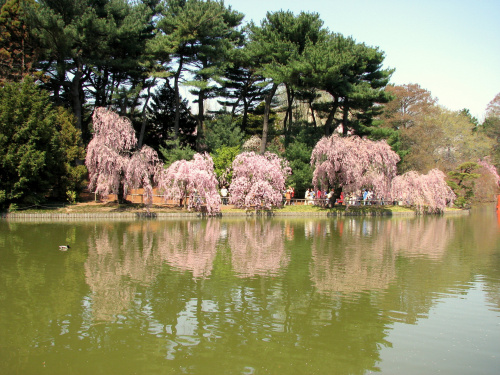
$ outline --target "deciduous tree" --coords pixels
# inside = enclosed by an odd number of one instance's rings
[[[94,135],[87,148],[86,165],[89,172],[89,189],[99,195],[117,194],[119,200],[125,198],[128,188],[144,187],[148,204],[152,202],[152,182],[158,168],[159,160],[156,152],[147,146],[143,146],[138,152],[134,152],[137,144],[137,139],[130,120],[104,108],[100,107],[95,109],[93,116],[93,125]]]
[[[390,191],[390,184],[397,171],[396,165],[400,159],[385,141],[372,141],[357,136],[343,137],[336,134],[322,138],[313,149],[311,157],[311,165],[314,169],[313,182],[315,188],[320,187],[325,190],[328,186],[341,186],[346,193],[358,190],[364,187],[372,187],[377,195],[383,197],[387,196]]]
[[[391,193],[392,199],[402,201],[406,204],[413,206],[420,212],[441,212],[449,205],[453,203],[456,198],[456,196],[446,182],[444,173],[438,169],[433,169],[424,175],[414,171],[409,171],[402,175],[395,177],[392,182]]]
[[[233,171],[233,178],[229,188],[230,196],[230,203],[240,207],[258,206],[270,209],[274,206],[281,206],[285,189],[286,178],[291,172],[288,162],[275,154],[267,152],[262,155],[257,154],[253,152],[243,152],[236,157],[232,165]]]
[[[388,85],[384,90],[394,98],[384,105],[384,112],[381,118],[385,125],[397,129],[407,129],[419,122],[421,122],[424,118],[437,110],[437,98],[432,97],[432,94],[427,90],[420,87],[420,85],[411,83],[402,85]]]
[[[206,153],[202,154],[196,153],[191,161],[183,160],[176,161],[166,169],[159,170],[156,179],[160,193],[162,194],[165,200],[174,199],[185,203],[188,198],[188,209],[195,209],[200,212],[205,205],[208,214],[215,214],[220,211],[221,199],[217,189],[218,185],[217,179],[214,172],[214,166],[213,161],[210,155]]]
[[[401,131],[402,147],[410,151],[401,165],[403,171],[413,170],[423,173],[435,168],[448,172],[462,163],[476,160],[490,154],[492,150],[493,142],[483,132],[473,131],[474,127],[469,118],[462,113],[450,111],[443,108],[438,108],[433,113],[420,120],[410,127]]]

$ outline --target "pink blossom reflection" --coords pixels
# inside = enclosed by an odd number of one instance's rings
[[[444,218],[432,218],[435,222],[430,225],[426,222],[427,218],[405,219],[376,220],[368,219],[343,219],[330,222],[315,222],[323,228],[315,228],[312,245],[312,260],[310,268],[311,280],[320,292],[358,293],[367,290],[387,289],[396,276],[396,258],[400,255],[410,258],[425,258],[432,261],[442,259],[449,243],[455,231],[453,222]],[[311,231],[306,225],[306,233]]]
[[[216,254],[217,245],[221,230],[219,220],[208,220],[206,221],[196,221],[178,222],[173,225],[168,227],[159,235],[158,246],[159,251],[163,260],[174,267],[192,272],[194,278],[205,278],[210,276]]]
[[[283,268],[287,266],[289,262],[289,254],[286,253],[284,243],[285,239],[282,224],[267,220],[249,220],[244,222],[234,223],[229,227],[228,234],[228,240],[231,248],[233,269],[239,277],[251,277],[257,275],[275,275]]]
[[[137,286],[148,284],[155,279],[161,267],[161,260],[153,251],[153,240],[155,232],[150,223],[130,224],[124,231],[117,230],[113,225],[98,227],[93,235],[88,240],[88,256],[84,265],[86,281],[91,291],[92,315],[95,320],[114,320],[117,314],[125,312],[130,306],[135,296]]]

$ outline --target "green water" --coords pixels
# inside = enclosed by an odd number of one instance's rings
[[[222,218],[201,220],[101,221],[0,221],[0,374],[424,374],[498,374],[500,367],[500,218],[491,206],[465,216],[384,218],[288,218],[284,219]],[[63,244],[71,245],[67,252],[57,250]]]

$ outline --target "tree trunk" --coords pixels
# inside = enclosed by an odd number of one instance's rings
[[[273,83],[272,87],[265,99],[265,106],[263,124],[263,128],[260,152],[263,155],[266,149],[267,141],[269,126],[269,118],[271,107],[271,102],[277,89],[278,85],[279,84]]]
[[[338,107],[338,96],[334,96],[334,102],[326,122],[325,125],[325,136],[329,136],[331,133],[332,126],[331,126],[335,118],[335,115],[337,111]]]
[[[247,100],[245,99],[243,99],[243,104],[244,102],[243,108],[243,112],[241,126],[241,131],[245,133],[246,129],[248,121],[248,116],[249,104]]]
[[[198,152],[202,151],[203,147],[204,149],[202,142],[203,142],[204,130],[204,106],[205,90],[200,89],[199,91],[198,98],[198,105],[197,126],[197,130],[196,147]]]
[[[287,109],[289,114],[288,117],[288,133],[290,133],[292,128],[293,118],[293,104],[295,93],[293,89],[294,88],[289,87],[291,88],[287,89],[288,104],[288,108]]]
[[[148,103],[150,99],[151,95],[151,87],[154,87],[156,82],[156,78],[154,78],[152,83],[148,87],[147,91],[147,95],[144,106],[143,105],[142,116],[142,122],[141,127],[138,144],[138,149],[142,148],[145,131],[145,129],[147,121],[147,115],[146,117]]]
[[[314,128],[318,127],[317,126],[315,114],[313,107],[313,100],[309,100],[309,107],[311,111],[311,114]]]
[[[175,103],[175,109],[174,132],[174,139],[177,139],[179,135],[180,121],[180,104],[179,81],[182,70],[183,62],[183,57],[182,54],[179,58],[179,65],[177,70],[174,76],[174,81]]]
[[[347,97],[344,98],[343,111],[343,118],[342,122],[343,128],[343,136],[347,136],[348,132],[348,116],[349,112],[348,99]]]
[[[76,127],[78,130],[82,130],[82,107],[80,95],[80,89],[81,79],[83,75],[82,71],[80,66],[75,73],[71,82],[70,87],[70,92],[72,100],[73,111],[76,121]]]

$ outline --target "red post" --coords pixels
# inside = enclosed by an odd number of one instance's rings
[[[497,195],[497,204],[496,209],[499,210],[500,210],[500,195]]]

